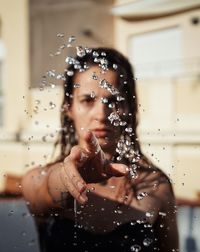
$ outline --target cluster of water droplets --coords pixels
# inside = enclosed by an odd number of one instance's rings
[[[112,111],[108,117],[108,119],[113,126],[117,127],[121,127],[123,132],[121,137],[117,144],[116,150],[117,156],[117,161],[123,161],[125,157],[130,162],[129,169],[130,175],[132,179],[137,178],[137,173],[138,163],[140,159],[140,154],[135,151],[135,147],[132,141],[132,137],[134,133],[134,129],[126,122],[117,110]],[[100,87],[108,91],[112,95],[116,97],[116,102],[123,102],[125,99],[120,93],[118,89],[112,85],[105,79],[100,79],[96,73],[92,73],[92,78],[97,81]],[[64,81],[65,79],[65,74],[57,73],[54,69],[50,69],[52,70],[47,71],[45,76],[43,76],[41,90],[45,85],[55,89],[55,84],[51,82],[48,83],[47,77],[51,79],[61,80]],[[106,58],[106,53],[99,53],[93,50],[93,59],[95,64],[96,62],[104,74],[108,69],[109,62]],[[73,69],[77,70],[80,72],[86,71],[89,67],[86,63],[82,64],[80,62],[76,57],[68,56],[65,59],[65,63],[69,66],[73,66]],[[63,49],[74,46],[72,45],[76,40],[74,36],[71,36],[67,41],[58,48],[57,52],[50,56],[56,56],[60,55]],[[90,48],[80,46],[76,46],[76,56],[82,58],[92,51]],[[79,227],[78,222],[78,206],[76,200],[74,200],[75,227],[75,228]],[[109,108],[114,109],[115,107],[115,103],[109,103],[108,99],[102,96],[101,102],[108,105]],[[141,245],[135,244],[130,247],[131,251],[137,252],[142,250]],[[144,238],[143,245],[147,247],[151,244],[153,240],[149,238]],[[39,110],[40,100],[35,100],[34,112],[38,113]],[[145,191],[137,195],[137,199],[141,200],[148,195]],[[66,74],[70,77],[74,75],[74,70],[66,70]],[[49,109],[53,109],[57,106],[51,100],[49,103]],[[80,88],[80,83],[76,83],[72,85],[75,88]],[[113,64],[112,66],[113,70],[117,70],[119,65]],[[64,34],[60,33],[56,35],[59,38],[64,38]],[[122,214],[122,211],[120,209],[116,209],[116,214]],[[76,244],[77,237],[77,233],[75,229],[74,237]],[[96,94],[93,92],[91,92],[91,97],[95,99]],[[151,213],[147,213],[147,218],[150,217]],[[66,93],[66,95],[73,97],[71,94]],[[124,84],[126,85],[128,81],[124,80]],[[44,173],[40,175],[45,175],[45,171]]]

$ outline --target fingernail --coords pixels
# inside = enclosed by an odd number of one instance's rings
[[[127,166],[122,164],[119,169],[120,171],[121,172],[125,174],[128,173],[129,169]]]

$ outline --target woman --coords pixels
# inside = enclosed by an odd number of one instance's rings
[[[178,251],[178,242],[175,201],[172,187],[168,178],[145,157],[141,151],[137,135],[137,98],[134,78],[131,66],[127,59],[114,49],[104,48],[91,49],[78,47],[76,58],[68,57],[66,61],[68,65],[65,76],[64,91],[64,97],[61,110],[61,122],[62,128],[58,142],[61,147],[60,155],[57,161],[42,168],[35,168],[25,175],[23,181],[23,191],[25,199],[29,202],[30,209],[36,215],[46,219],[46,225],[42,232],[41,239],[44,251],[101,251],[105,249],[115,249],[115,251]]]

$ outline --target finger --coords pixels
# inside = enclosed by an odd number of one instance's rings
[[[74,161],[68,157],[68,159],[65,159],[63,168],[65,173],[63,174],[65,174],[62,179],[64,184],[65,184],[69,192],[75,199],[81,203],[85,203],[88,200],[86,195],[84,193],[86,190],[87,186],[85,182],[78,172],[76,165]]]
[[[87,151],[80,147],[80,146],[77,145],[75,146],[71,149],[70,155],[68,156],[68,160],[69,159],[75,162],[79,166],[83,165],[90,157]]]
[[[105,165],[103,169],[103,172],[109,176],[114,176],[118,177],[127,175],[129,171],[129,169],[126,165],[122,164],[114,163],[109,163],[105,164]]]
[[[86,150],[89,154],[93,156],[97,154],[101,151],[101,148],[97,139],[94,134],[90,131],[86,131],[85,133],[84,131],[83,139],[85,140],[83,145],[81,147]]]

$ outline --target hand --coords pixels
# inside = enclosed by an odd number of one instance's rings
[[[102,150],[99,144],[97,139],[92,132],[88,131],[84,133],[84,138],[85,142],[83,146],[78,145],[73,147],[70,154],[65,158],[63,168],[63,172],[64,176],[62,176],[62,180],[66,188],[69,192],[75,199],[81,203],[85,203],[87,201],[87,197],[85,191],[87,187],[87,183],[94,183],[101,182],[113,176],[125,176],[128,172],[128,167],[123,164],[112,163],[105,158],[105,154]]]

